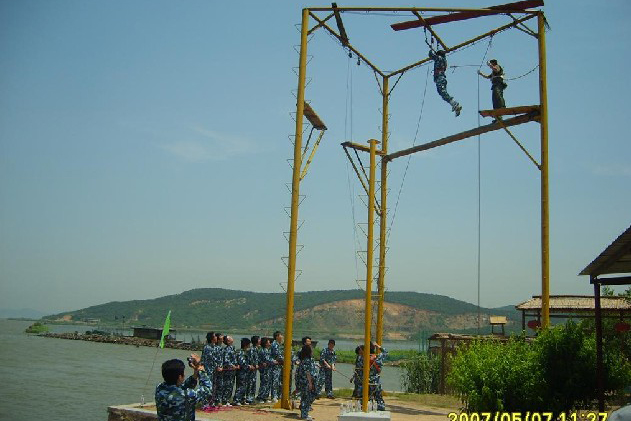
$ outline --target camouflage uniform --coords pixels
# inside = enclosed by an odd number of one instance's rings
[[[233,400],[234,404],[244,404],[246,400],[246,388],[247,386],[246,381],[247,375],[249,371],[249,365],[247,355],[248,350],[240,349],[236,355],[236,365],[239,367],[236,371],[236,384],[234,398]]]
[[[210,395],[212,384],[208,376],[204,371],[199,371],[199,387],[195,388],[197,382],[193,376],[188,377],[184,383],[180,386],[174,385],[169,385],[163,382],[156,387],[155,400],[158,419],[162,421],[182,421],[195,420],[195,407],[197,403],[203,401]]]
[[[363,374],[363,355],[359,353],[356,357],[354,373],[353,374],[352,381],[354,384],[354,389],[351,397],[357,398],[361,398],[362,394]]]
[[[225,347],[223,355],[223,374],[221,399],[223,404],[227,404],[230,403],[232,397],[235,380],[235,370],[237,363],[236,352],[234,346],[229,345]]]
[[[253,403],[255,399],[256,395],[256,375],[257,371],[255,368],[254,370],[248,369],[246,379],[246,403]],[[256,367],[259,363],[259,349],[256,347],[250,347],[247,352],[247,359],[250,365]]]
[[[218,371],[218,368],[223,367],[223,357],[224,349],[219,343],[213,347],[213,350],[211,356],[211,363],[214,368],[214,384],[211,401],[213,405],[218,405],[222,403],[223,379],[223,371]]]
[[[206,372],[211,380],[214,388],[215,385],[215,375],[214,354],[213,355],[216,345],[210,344],[206,344],[203,349],[201,357],[201,361],[204,366]],[[208,398],[209,401],[212,400],[212,396],[213,394],[211,390],[211,394]]]
[[[282,388],[282,361],[283,357],[281,347],[279,343],[275,339],[272,343],[270,350],[272,360],[276,360],[277,364],[272,365],[271,374],[271,395],[272,399],[278,399],[280,395]]]
[[[452,105],[452,111],[456,111],[460,106],[458,102],[451,96],[447,93],[447,79],[445,75],[445,72],[447,68],[447,62],[446,57],[436,53],[432,49],[429,52],[429,58],[434,61],[434,81],[438,92],[442,99]],[[459,115],[459,110],[456,114]]]
[[[265,401],[269,399],[270,395],[270,388],[271,384],[270,379],[270,375],[272,367],[272,361],[273,361],[271,357],[270,348],[261,347],[259,350],[259,363],[260,381],[259,392],[257,398],[260,401]]]
[[[369,399],[374,399],[377,404],[377,410],[381,411],[385,411],[385,403],[383,399],[380,378],[380,373],[388,353],[385,349],[381,348],[381,353],[377,355],[371,354],[371,360],[369,372]],[[355,383],[357,394],[354,391],[353,397],[362,398],[363,388],[363,355],[359,355],[356,360],[355,373]]]
[[[307,419],[309,411],[314,400],[317,394],[318,372],[318,368],[313,358],[306,358],[301,360],[296,372],[297,391],[300,393],[301,399],[300,407],[302,419]],[[309,374],[312,378],[313,389],[310,389],[307,374]]]
[[[327,368],[322,361],[326,361],[331,367],[336,361],[336,355],[335,351],[328,348],[323,348],[320,354],[320,366],[318,386],[317,389],[318,395],[321,393],[323,385],[324,386],[327,397],[333,397],[332,374],[332,368]]]

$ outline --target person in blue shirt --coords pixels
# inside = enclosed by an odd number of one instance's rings
[[[248,338],[241,338],[241,348],[237,354],[236,359],[237,364],[236,379],[236,384],[233,405],[240,406],[246,403],[247,384],[248,374],[253,367],[250,362],[249,353],[249,349],[252,341]]]
[[[248,350],[247,354],[251,367],[248,371],[246,382],[246,403],[253,404],[255,400],[256,396],[256,374],[259,367],[259,361],[260,339],[259,335],[255,335],[251,337],[251,346]]]
[[[299,354],[300,363],[297,370],[296,379],[297,383],[296,387],[300,394],[301,398],[300,408],[301,414],[301,419],[312,420],[309,414],[312,404],[316,397],[317,389],[318,368],[312,357],[312,349],[310,345],[304,345]]]
[[[271,369],[274,361],[271,357],[270,349],[271,345],[270,338],[264,336],[261,340],[261,346],[259,350],[259,360],[260,383],[257,401],[263,403],[269,403],[271,389]]]
[[[454,111],[456,116],[459,116],[462,109],[462,107],[447,91],[447,79],[445,74],[447,67],[447,63],[446,54],[444,50],[433,51],[435,50],[431,47],[429,53],[429,58],[434,61],[434,80],[438,93],[444,101],[448,102],[452,107],[452,111]]]
[[[205,370],[200,358],[197,354],[192,354],[188,359],[190,367],[194,369],[194,374],[185,380],[184,375],[185,366],[183,361],[176,359],[167,360],[162,365],[162,374],[164,381],[156,387],[155,396],[155,401],[158,419],[162,421],[184,421],[195,420],[195,409],[197,404],[207,399],[211,392],[212,384]]]
[[[233,338],[230,336],[224,336],[224,344],[226,345],[223,351],[223,356],[222,361],[223,369],[221,399],[223,405],[227,406],[231,406],[231,402],[235,381],[235,376],[237,368],[237,356],[236,351],[233,345]]]
[[[336,370],[335,366],[336,358],[336,354],[334,349],[335,345],[335,339],[329,339],[327,348],[323,348],[320,354],[320,367],[318,387],[318,395],[320,394],[323,386],[324,386],[327,398],[334,398],[333,394],[332,377],[332,372]]]
[[[270,349],[271,357],[274,360],[271,371],[271,392],[272,402],[277,402],[280,396],[282,388],[283,351],[282,345],[283,343],[283,336],[280,331],[276,331],[273,335],[274,341],[273,341]]]

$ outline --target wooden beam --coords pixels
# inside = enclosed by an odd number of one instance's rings
[[[487,7],[488,10],[476,10],[466,11],[436,16],[428,18],[423,21],[419,20],[396,23],[391,25],[392,29],[396,31],[409,29],[418,27],[435,25],[445,23],[469,19],[488,15],[501,14],[520,11],[535,7],[544,6],[543,0],[525,0],[518,2]]]
[[[337,26],[340,34],[340,40],[342,44],[345,48],[348,44],[349,39],[345,30],[341,16],[336,3],[332,3],[332,6],[335,17],[336,23]]]
[[[539,105],[532,105],[530,106],[523,106],[503,108],[490,110],[482,110],[479,112],[481,116],[486,117],[492,117],[508,115],[514,115],[521,114],[530,113],[534,112],[539,113]]]
[[[344,147],[347,147],[353,149],[359,150],[365,152],[370,153],[370,148],[367,146],[350,142],[351,141],[347,141],[340,144]],[[378,155],[385,155],[384,152],[377,150],[376,153]]]
[[[631,285],[631,276],[623,276],[625,277],[605,278],[593,278],[590,283],[594,283],[597,282],[598,284],[605,285]]]
[[[446,137],[438,140],[413,147],[390,154],[385,157],[387,160],[391,160],[414,153],[430,149],[450,143],[489,132],[502,129],[502,126],[496,122],[475,128],[470,130]],[[517,116],[503,121],[504,126],[508,127],[533,121],[538,121],[539,115],[532,113]]]
[[[316,130],[327,130],[327,128],[320,118],[310,106],[307,102],[304,102],[304,109],[303,114]]]

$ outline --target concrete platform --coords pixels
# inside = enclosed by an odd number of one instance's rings
[[[384,420],[391,421],[391,415],[390,411],[374,411],[365,413],[363,412],[351,412],[343,414],[338,416],[338,421],[352,421],[375,420]]]

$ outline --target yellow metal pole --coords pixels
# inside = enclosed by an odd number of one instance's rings
[[[374,247],[373,235],[374,227],[375,175],[376,171],[376,145],[380,142],[375,139],[369,140],[370,148],[369,192],[368,203],[368,214],[367,251],[366,264],[367,268],[366,275],[365,317],[365,333],[364,342],[363,365],[362,400],[362,410],[368,413],[369,383],[370,355],[371,329],[372,297],[371,298],[372,282],[373,253]]]
[[[286,304],[285,338],[284,347],[284,360],[282,378],[282,388],[281,407],[285,409],[291,409],[289,396],[291,380],[290,376],[291,364],[291,346],[293,334],[294,290],[295,283],[298,216],[300,185],[300,175],[302,160],[302,137],[307,55],[307,35],[309,19],[309,9],[302,9],[301,40],[297,97],[297,104],[295,134],[293,168],[290,226],[288,264],[288,274]]]
[[[541,133],[541,208],[542,275],[542,327],[546,329],[549,325],[549,214],[549,201],[548,168],[549,164],[548,159],[548,130],[547,97],[546,60],[545,31],[545,20],[543,12],[538,12],[538,40],[539,64],[540,117]]]
[[[376,342],[381,346],[383,342],[383,319],[385,295],[385,271],[386,249],[387,211],[387,160],[384,158],[388,151],[388,136],[389,88],[389,77],[383,77],[382,108],[382,139],[381,150],[383,153],[381,160],[381,190],[380,237],[378,287],[378,305],[376,335]]]

